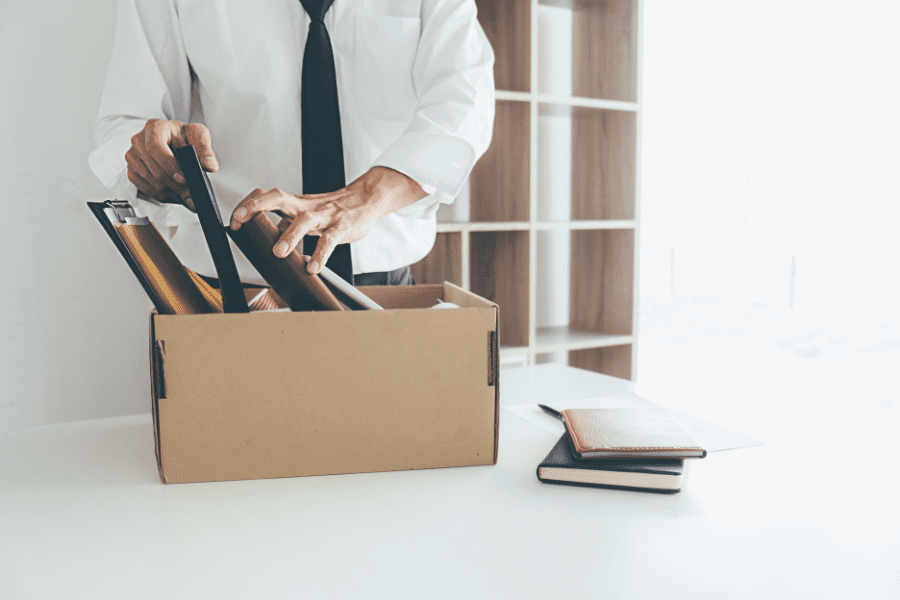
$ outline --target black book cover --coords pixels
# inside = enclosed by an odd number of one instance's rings
[[[537,468],[537,478],[546,483],[665,493],[674,493],[680,491],[684,461],[680,459],[657,458],[649,459],[580,459],[575,455],[568,432],[565,432]]]

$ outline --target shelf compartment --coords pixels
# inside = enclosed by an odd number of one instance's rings
[[[510,222],[529,221],[530,205],[530,106],[526,103],[507,101],[497,101],[492,144],[475,166],[470,177],[470,220],[478,222]]]
[[[638,45],[637,33],[638,15],[638,0],[572,0],[571,4],[573,13],[573,96],[626,101],[637,101],[637,81]],[[559,4],[558,0],[548,4]]]
[[[453,232],[449,233],[438,232],[435,243],[431,251],[425,258],[411,266],[411,270],[417,284],[441,284],[446,281],[453,283],[458,286],[462,286],[462,255],[461,234]]]
[[[635,230],[578,230],[571,232],[571,251],[569,325],[573,330],[612,335],[633,335],[634,318]]]
[[[528,92],[531,72],[531,2],[527,0],[476,0],[479,21],[495,53],[494,76],[496,89],[505,91]]]
[[[620,102],[637,102],[637,82],[638,42],[636,34],[638,0],[539,0],[537,11],[538,33],[538,92],[559,97],[568,96]]]
[[[569,366],[601,373],[624,379],[633,379],[634,374],[633,363],[633,345],[625,345],[569,351]]]
[[[471,232],[470,237],[470,287],[472,292],[499,305],[500,329],[500,343],[502,347],[527,347],[529,343],[529,233],[521,231],[502,231],[498,232]]]
[[[593,229],[558,229],[537,230],[536,271],[535,333],[532,347],[538,362],[568,363],[574,358],[583,367],[620,376],[627,371],[616,360],[629,362],[632,355],[617,360],[617,350],[604,352],[602,362],[598,350],[629,346],[634,343],[634,295],[632,285],[635,262],[634,246],[635,234],[634,228],[591,230]]]
[[[627,221],[633,223],[636,217],[636,203],[637,183],[635,158],[637,149],[637,113],[591,108],[555,105],[541,103],[538,107],[538,189],[537,216],[538,222],[601,221]]]
[[[579,107],[572,107],[572,220],[632,220],[636,218],[636,160],[637,122],[636,113]]]

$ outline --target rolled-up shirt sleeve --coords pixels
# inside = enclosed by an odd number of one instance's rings
[[[439,203],[450,204],[456,198],[475,164],[488,148],[491,140],[494,112],[493,52],[477,20],[476,6],[473,0],[424,0],[422,8],[422,31],[412,74],[419,103],[405,132],[386,149],[373,165],[392,168],[414,179],[430,195],[396,213],[401,216],[431,218],[437,210]]]
[[[182,206],[158,203],[154,200],[138,199],[136,187],[128,180],[125,155],[131,145],[131,138],[143,128],[147,120],[154,118],[189,122],[191,106],[191,75],[180,33],[174,5],[167,1],[137,3],[133,0],[120,0],[117,11],[115,39],[105,85],[95,126],[95,150],[89,155],[89,165],[96,176],[117,198],[131,201],[137,212],[149,217],[159,226],[178,225],[196,220],[191,212]]]

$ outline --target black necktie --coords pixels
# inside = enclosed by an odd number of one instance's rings
[[[303,60],[301,86],[301,113],[303,194],[313,194],[331,192],[343,188],[345,183],[342,139],[334,57],[330,38],[323,20],[333,0],[299,0],[311,19]],[[352,284],[353,274],[349,244],[341,244],[336,247],[326,265]],[[304,240],[304,253],[312,256],[319,238],[308,235]]]

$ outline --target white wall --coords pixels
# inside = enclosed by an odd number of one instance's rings
[[[147,318],[150,302],[84,203],[88,200],[103,200],[109,196],[87,167],[87,156],[93,146],[93,126],[110,51],[115,1],[0,0],[0,204],[0,258],[2,285],[0,296],[0,428],[145,412],[149,405]]]
[[[710,297],[793,309],[829,322],[900,322],[900,270],[896,265],[900,252],[900,110],[900,79],[898,73],[900,5],[890,0],[863,0],[850,4],[831,1],[777,0],[746,2],[645,0],[641,285],[642,303],[674,295]]]

